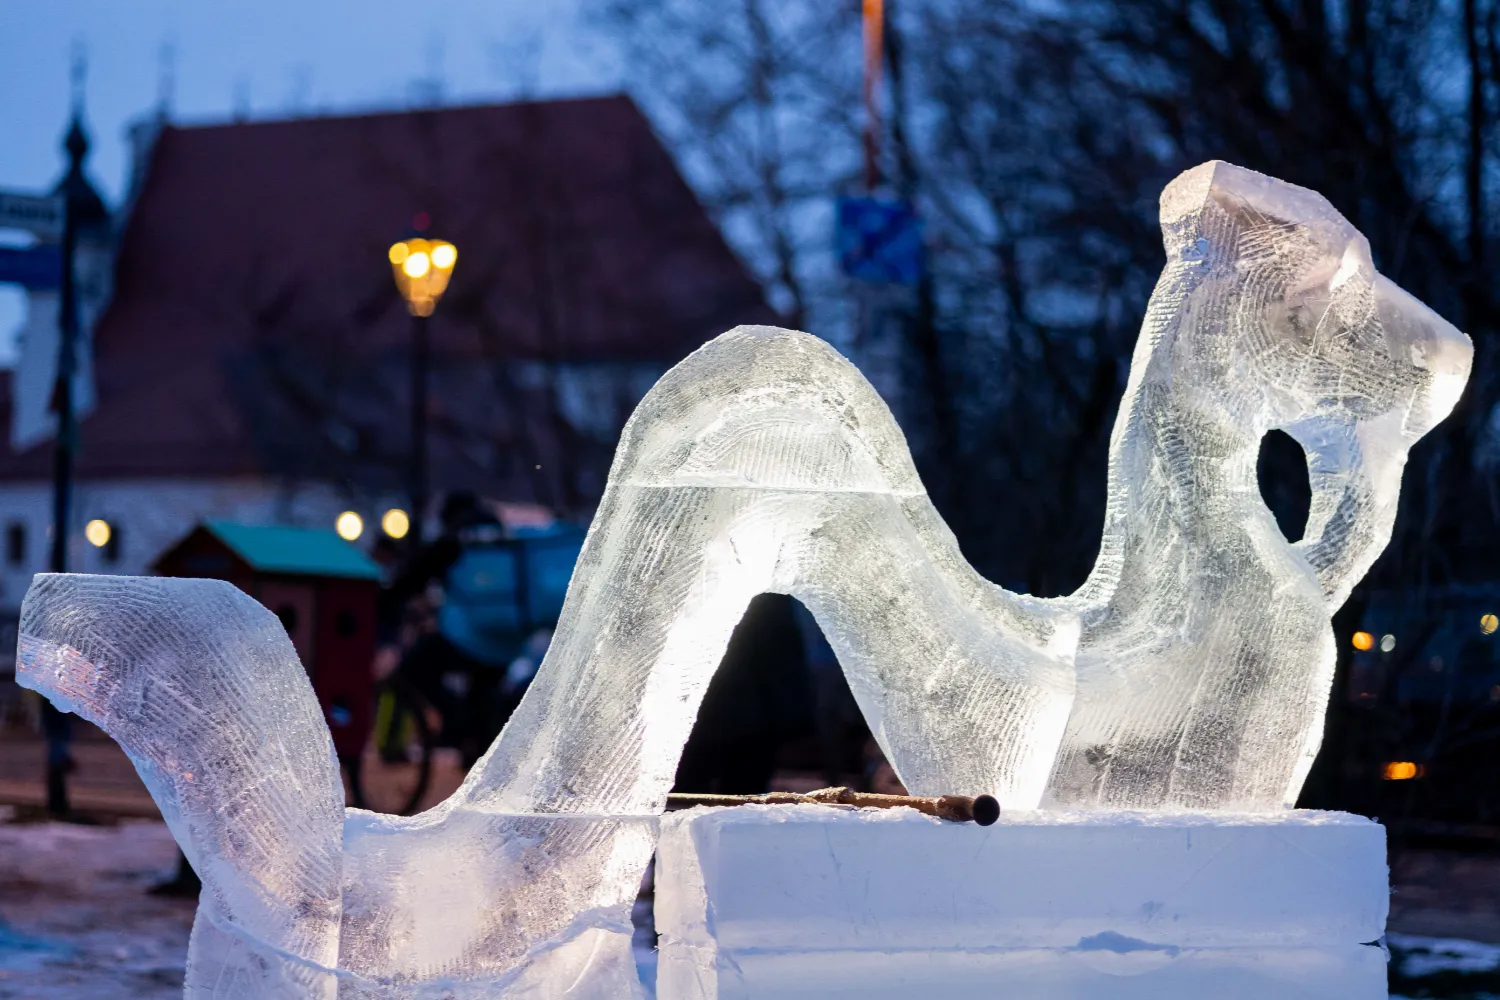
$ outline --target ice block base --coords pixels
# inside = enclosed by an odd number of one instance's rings
[[[1389,900],[1383,827],[1349,814],[1297,811],[1269,814],[1054,812],[1006,815],[991,828],[940,821],[909,810],[857,810],[815,806],[747,806],[685,811],[664,816],[657,864],[656,923],[659,935],[658,1000],[820,997],[927,997],[939,988],[945,997],[1087,998],[1093,1000],[1307,997],[1371,1000],[1385,997],[1385,955],[1375,942],[1382,936]]]

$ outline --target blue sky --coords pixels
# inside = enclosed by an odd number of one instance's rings
[[[436,79],[444,102],[461,103],[618,89],[620,74],[615,54],[578,13],[578,0],[425,0],[419,3],[367,0],[3,0],[0,4],[0,89],[6,109],[0,119],[0,188],[42,189],[55,180],[62,166],[59,144],[68,113],[70,52],[76,41],[87,53],[86,113],[94,144],[90,173],[109,201],[115,202],[125,182],[124,129],[129,121],[154,107],[162,93],[163,66],[171,66],[170,108],[173,119],[185,123],[226,120],[242,108],[254,119],[406,107],[429,99]],[[10,358],[13,334],[22,317],[22,297],[17,289],[0,286],[0,364]],[[0,231],[0,242],[14,242],[13,235]]]

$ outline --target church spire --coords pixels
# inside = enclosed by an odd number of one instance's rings
[[[81,44],[75,44],[70,70],[71,108],[71,119],[63,140],[62,147],[67,156],[67,171],[54,189],[54,193],[67,195],[81,225],[96,223],[108,219],[108,212],[101,197],[87,178],[83,166],[91,147],[90,137],[84,123],[84,100],[87,71],[87,56]]]

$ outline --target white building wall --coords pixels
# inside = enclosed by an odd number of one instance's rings
[[[381,512],[391,506],[404,506],[393,496],[387,504],[360,503],[327,484],[307,483],[288,486],[259,479],[181,479],[82,481],[75,486],[69,554],[70,572],[146,574],[155,558],[207,517],[253,524],[282,524],[331,529],[340,511],[354,510],[365,519],[365,533],[358,543],[365,546],[373,540]],[[52,495],[50,481],[0,484],[0,612],[16,612],[34,573],[49,569]],[[117,561],[107,561],[105,550],[92,547],[83,536],[83,526],[95,518],[106,520],[120,535]],[[24,560],[15,564],[8,559],[7,536],[12,524],[23,525],[26,538]]]

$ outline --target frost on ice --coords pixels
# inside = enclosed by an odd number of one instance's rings
[[[508,727],[450,800],[421,816],[397,819],[346,808],[331,742],[305,674],[276,618],[228,584],[213,581],[39,575],[23,606],[17,679],[103,727],[127,749],[205,884],[189,960],[189,994],[218,997],[622,997],[637,991],[627,911],[655,843],[655,825],[705,688],[749,599],[766,590],[793,594],[816,615],[878,740],[915,794],[995,794],[1005,807],[1276,808],[1294,797],[1317,745],[1333,659],[1330,615],[1388,541],[1406,450],[1453,406],[1470,364],[1468,340],[1374,271],[1366,242],[1319,195],[1224,164],[1207,164],[1177,178],[1162,197],[1168,264],[1152,299],[1111,446],[1108,519],[1097,569],[1078,595],[1049,602],[1007,592],[976,575],[923,491],[899,428],[868,382],[824,342],[794,331],[742,327],[716,339],[668,373],[642,402],[626,428],[547,658]],[[1260,499],[1254,476],[1260,438],[1283,427],[1308,449],[1314,497],[1306,541],[1287,544]]]
[[[1266,809],[1294,802],[1319,746],[1335,660],[1330,617],[1390,540],[1405,459],[1411,446],[1452,409],[1466,381],[1473,350],[1468,338],[1374,270],[1367,241],[1317,193],[1215,161],[1179,175],[1161,195],[1161,218],[1167,262],[1149,305],[1110,445],[1108,503],[1100,557],[1085,587],[1060,603],[1082,614],[1085,630],[1077,654],[1077,697],[1049,788],[1050,804],[1144,808]],[[1261,438],[1274,427],[1289,433],[1307,452],[1313,499],[1304,540],[1287,544],[1257,490],[1256,464]]]

